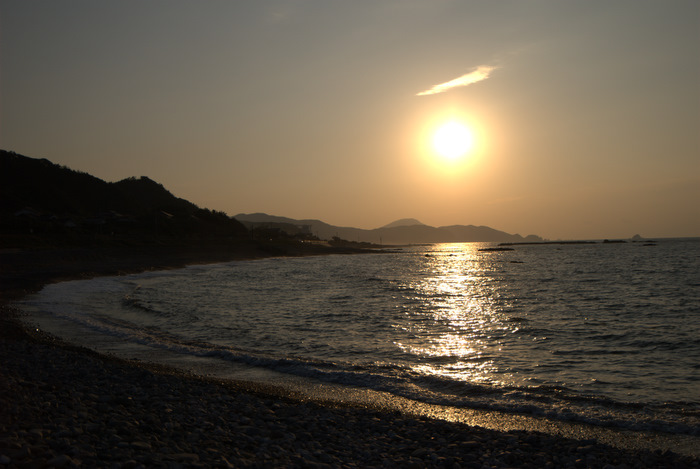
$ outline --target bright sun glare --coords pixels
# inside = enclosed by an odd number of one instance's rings
[[[438,128],[433,137],[433,146],[436,152],[442,156],[450,160],[455,160],[466,154],[473,147],[473,135],[469,128],[458,122],[454,121],[450,121]]]

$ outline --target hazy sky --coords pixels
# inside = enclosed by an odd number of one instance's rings
[[[700,3],[696,1],[461,1],[443,0],[155,1],[12,1],[0,0],[0,148],[65,165],[110,181],[145,175],[159,182],[176,195],[204,207],[235,214],[257,212],[296,218],[316,218],[335,225],[375,228],[406,216],[430,225],[476,224],[524,235],[537,234],[549,239],[684,236],[700,236]],[[431,138],[438,126],[453,119],[471,129],[475,145],[464,157],[450,162],[433,150]]]

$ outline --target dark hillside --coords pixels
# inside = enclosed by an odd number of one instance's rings
[[[188,238],[247,238],[247,230],[241,223],[223,213],[200,208],[188,201],[175,197],[161,185],[146,177],[130,178],[114,183],[109,183],[88,174],[54,164],[45,159],[34,159],[11,152],[0,150],[0,234],[10,234],[85,235]]]
[[[133,213],[149,213],[155,210],[161,210],[173,214],[192,214],[199,210],[197,206],[186,200],[175,197],[160,184],[144,176],[137,178],[133,177],[122,180],[112,184],[113,187],[119,195],[119,199],[124,205],[123,210]]]
[[[111,205],[115,195],[107,189],[107,183],[91,175],[56,165],[45,159],[35,159],[0,150],[0,199],[2,203],[0,209],[4,215],[26,208],[31,208],[52,214],[67,212],[74,214],[89,215],[103,207]]]

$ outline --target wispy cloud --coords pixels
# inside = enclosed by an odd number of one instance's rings
[[[436,94],[445,92],[457,87],[461,87],[470,85],[484,80],[488,78],[493,70],[494,70],[498,67],[493,66],[483,65],[470,72],[447,82],[435,85],[430,89],[417,93],[417,96],[423,96]]]

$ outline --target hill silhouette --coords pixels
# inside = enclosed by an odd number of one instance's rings
[[[334,226],[316,219],[305,219],[299,220],[260,213],[234,215],[236,219],[244,223],[249,229],[258,226],[274,226],[280,229],[291,225],[299,229],[304,229],[321,239],[331,239],[335,237],[355,242],[381,244],[419,244],[461,242],[507,242],[511,243],[530,242],[541,242],[542,238],[535,235],[524,237],[518,234],[511,234],[485,226],[459,225],[436,227],[425,225],[414,219],[402,219],[379,228],[370,230],[355,228]]]
[[[106,182],[91,175],[54,164],[48,160],[31,158],[11,152],[0,150],[0,230],[5,234],[71,234],[154,235],[176,237],[225,237],[240,238],[248,236],[246,228],[239,222],[223,213],[200,208],[188,201],[174,196],[160,184],[146,177],[130,178],[115,182]]]
[[[132,177],[116,182],[107,182],[88,174],[55,164],[46,159],[35,159],[0,149],[0,234],[22,236],[28,234],[57,236],[62,235],[96,235],[137,239],[168,238],[177,240],[232,239],[257,239],[268,240],[279,238],[302,240],[316,239],[378,244],[410,244],[460,242],[538,242],[543,240],[535,235],[523,236],[508,233],[484,226],[462,225],[432,227],[410,218],[399,220],[373,230],[335,226],[316,219],[301,220],[258,213],[228,216],[224,213],[201,208],[190,202],[173,195],[160,184],[146,177]]]
[[[425,225],[416,219],[412,218],[404,218],[395,221],[384,226],[381,228],[391,228],[404,226]]]

